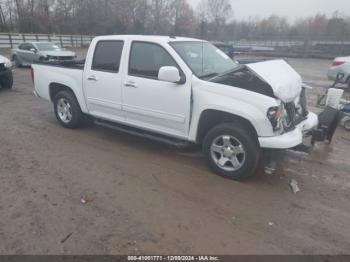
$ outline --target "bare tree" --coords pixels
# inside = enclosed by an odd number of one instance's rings
[[[213,25],[212,32],[212,37],[217,38],[223,37],[222,36],[223,30],[222,30],[230,19],[233,19],[233,10],[231,4],[229,0],[202,0],[199,5],[199,9],[202,13],[201,15],[205,17],[204,22],[205,20],[209,22]]]

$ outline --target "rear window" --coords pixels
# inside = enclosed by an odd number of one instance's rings
[[[92,66],[92,70],[101,71],[111,72],[115,73],[119,72],[119,69],[121,57],[123,49],[124,43],[123,41],[101,41],[97,43],[95,50]]]

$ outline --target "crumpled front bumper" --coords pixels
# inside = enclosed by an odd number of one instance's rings
[[[307,119],[301,123],[292,131],[279,136],[271,137],[259,137],[260,148],[277,149],[288,149],[293,148],[303,143],[305,133],[312,130],[312,129],[317,128],[319,122],[318,117],[315,113],[310,112]]]

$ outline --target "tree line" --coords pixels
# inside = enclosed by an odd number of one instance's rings
[[[300,40],[304,41],[325,40],[346,41],[350,40],[350,19],[336,11],[331,17],[321,14],[291,22],[285,18],[275,15],[265,18],[250,18],[243,20],[234,19],[234,10],[230,0],[202,0],[195,9],[185,0],[0,0],[0,31],[5,32],[37,33],[76,34],[101,35],[106,34],[153,34],[164,35],[193,36],[205,39],[226,41],[235,40]]]

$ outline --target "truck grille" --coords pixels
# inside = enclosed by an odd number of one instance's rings
[[[60,61],[65,61],[72,60],[75,58],[71,56],[67,56],[65,57],[58,57],[59,62]]]
[[[284,121],[284,130],[288,132],[294,130],[296,126],[300,124],[302,122],[307,119],[308,114],[307,105],[306,91],[304,87],[299,100],[300,104],[296,106],[295,102],[285,103],[284,106],[287,115]]]
[[[285,109],[287,113],[286,122],[286,128],[290,129],[286,131],[288,131],[294,129],[296,121],[297,116],[297,112],[296,107],[294,102],[290,102],[292,103],[286,103],[285,105]]]

